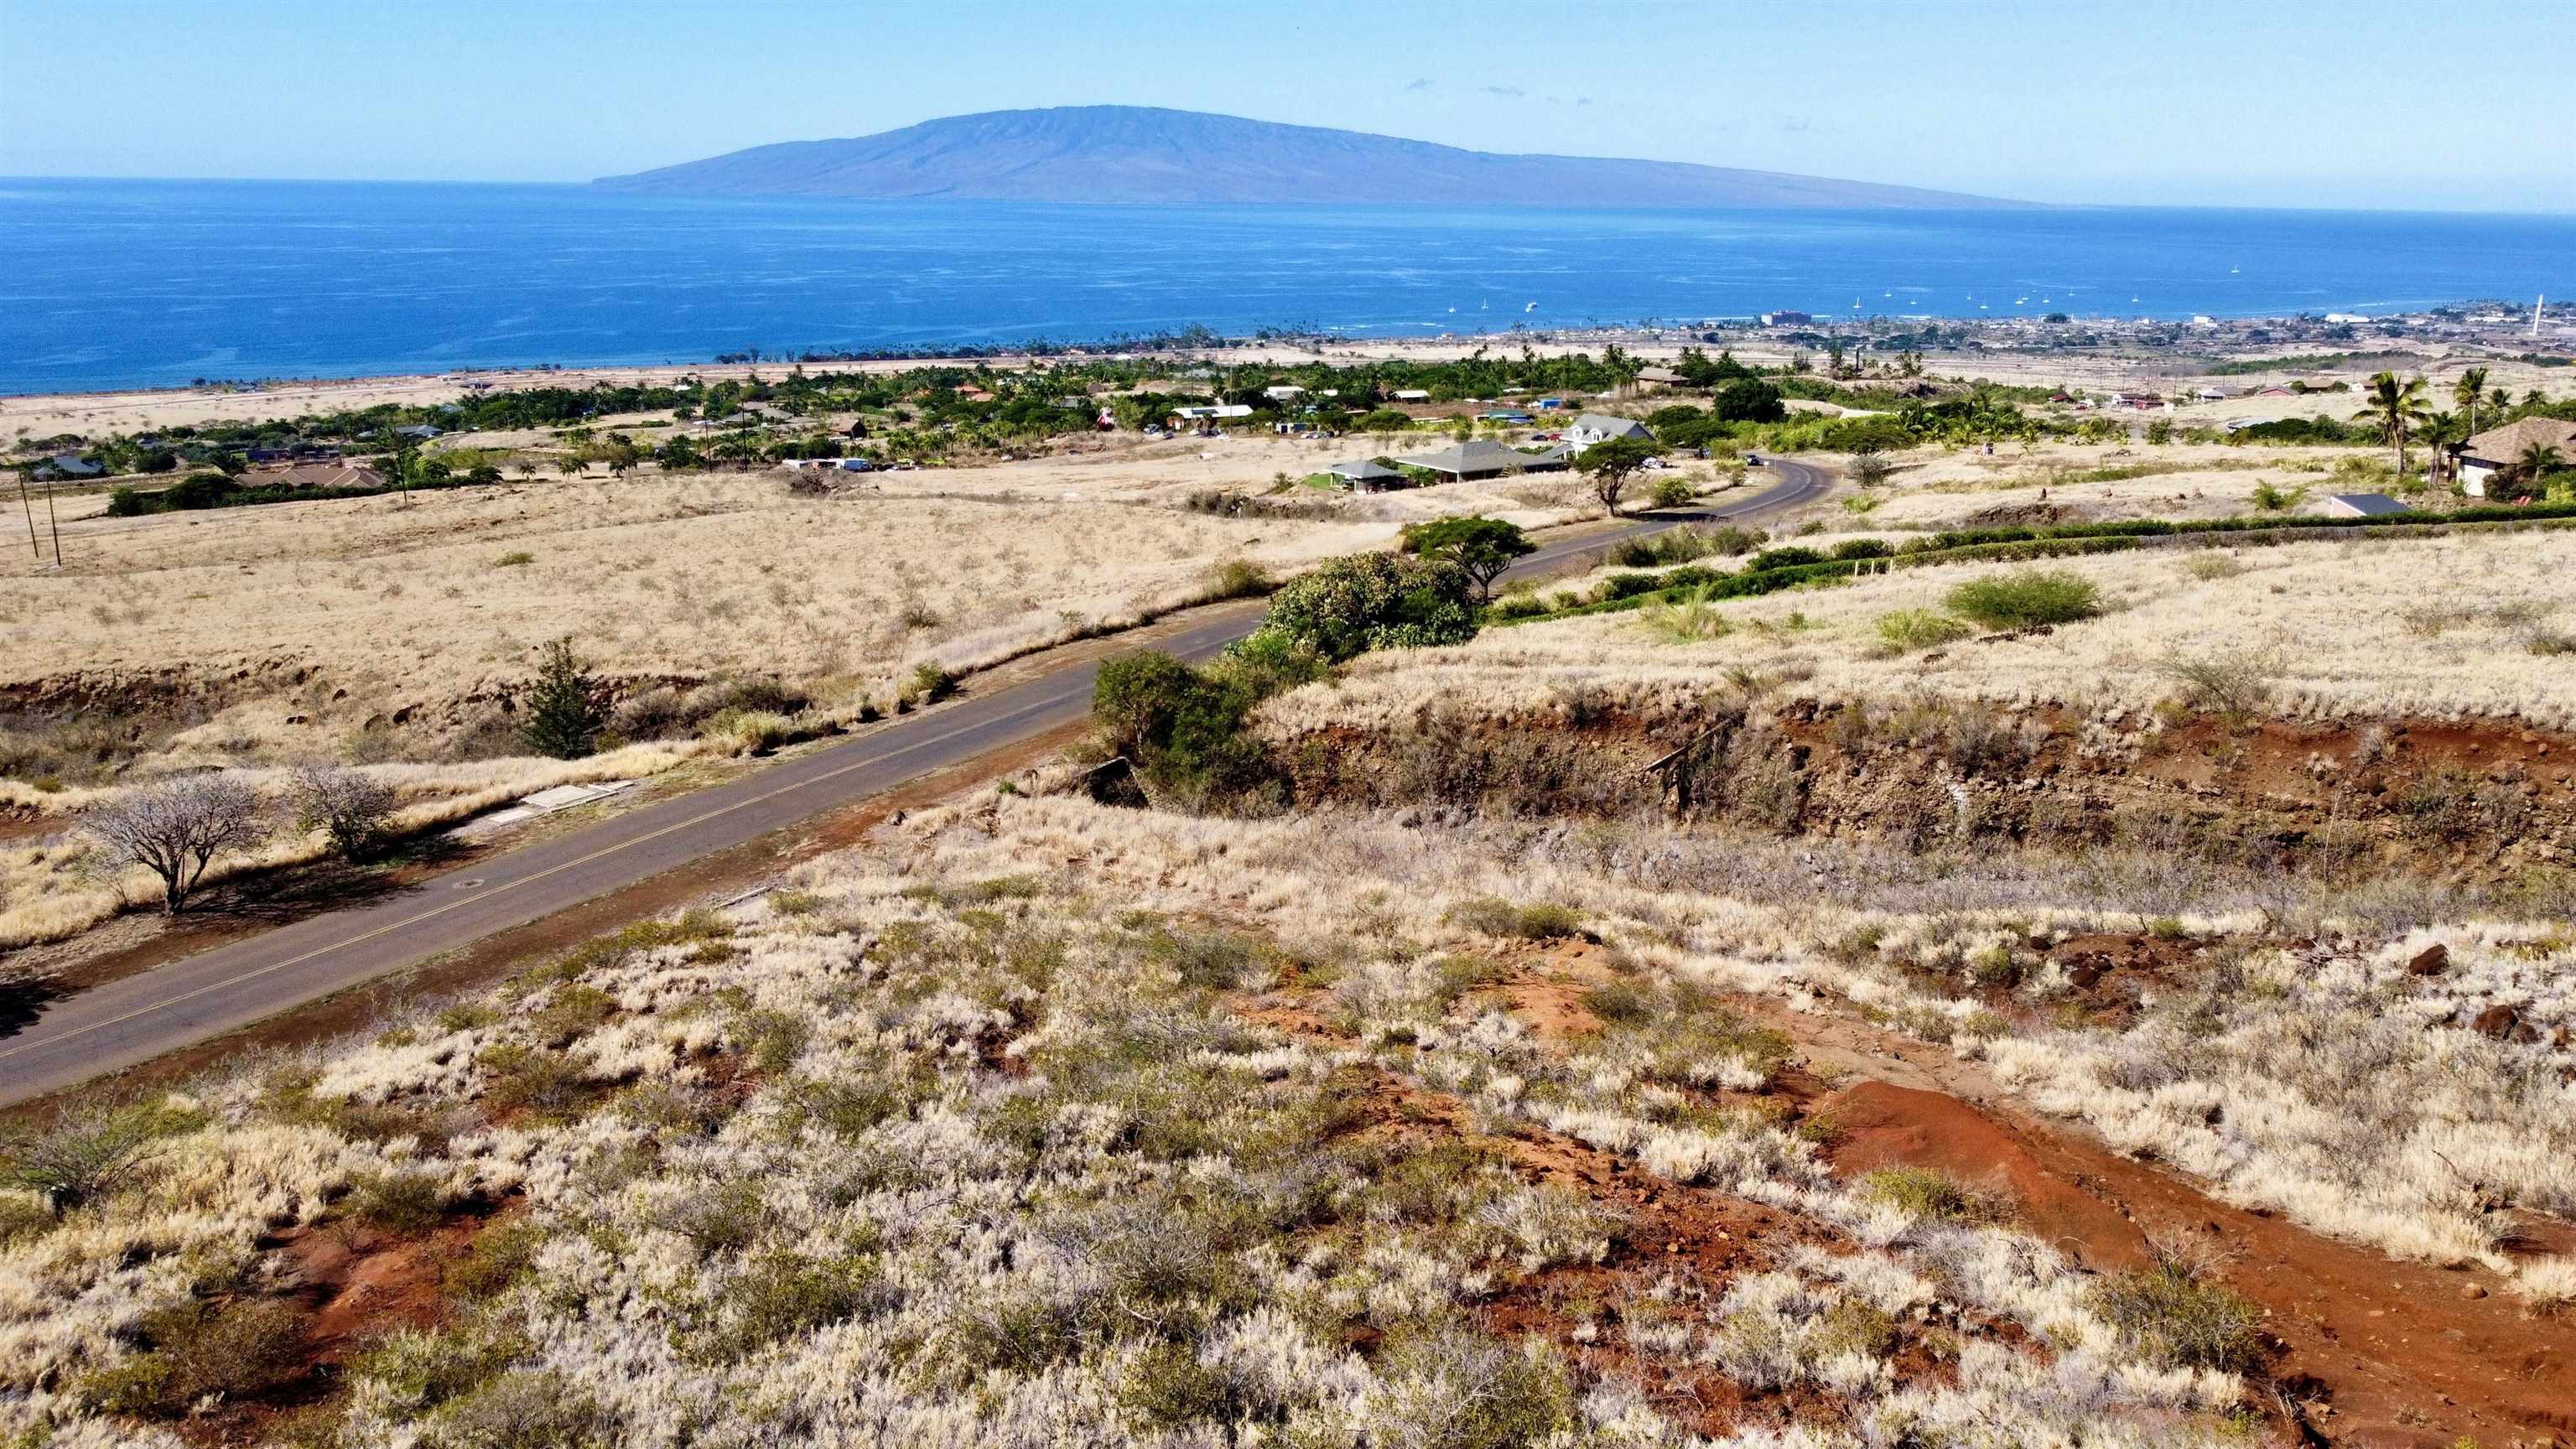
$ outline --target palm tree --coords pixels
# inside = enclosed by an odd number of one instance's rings
[[[2488,405],[2499,414],[2511,407],[2510,394],[2506,388],[2500,386],[2491,390],[2487,395]]]
[[[2426,414],[2420,436],[2432,452],[2427,480],[2437,484],[2443,481],[2446,473],[2456,464],[2460,449],[2458,445],[2468,434],[2459,412],[2430,411]]]
[[[2546,474],[2564,465],[2564,459],[2554,447],[2544,443],[2535,442],[2526,446],[2513,462],[2510,470],[2516,484],[2528,491],[2536,491]]]
[[[2476,432],[2476,414],[2489,374],[2486,368],[2472,368],[2464,371],[2455,382],[2453,397],[2464,417],[2466,433],[2472,435]]]
[[[2424,381],[2420,377],[2400,380],[2392,371],[2382,371],[2371,377],[2363,411],[2355,419],[2370,422],[2394,450],[2397,475],[2402,479],[2407,473],[2405,449],[2409,437],[2427,422]]]
[[[1601,364],[1613,379],[1615,392],[1624,396],[1643,367],[1635,358],[1614,342],[1605,348]]]

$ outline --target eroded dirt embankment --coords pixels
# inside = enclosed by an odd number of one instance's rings
[[[1768,999],[1730,994],[1723,1005],[1784,1034],[1794,1057],[1772,1084],[1738,1102],[1815,1137],[1836,1174],[1850,1180],[1890,1166],[1931,1170],[1990,1197],[2011,1226],[2042,1238],[2091,1273],[2139,1271],[2160,1252],[2184,1251],[2259,1310],[2265,1355],[2256,1393],[2279,1441],[2368,1445],[2557,1445],[2576,1441],[2576,1321],[2531,1317],[2480,1273],[2406,1263],[2316,1234],[2276,1215],[2227,1205],[2178,1174],[2114,1153],[2082,1130],[2019,1110],[1980,1064],[1835,1013],[1797,1012]],[[1622,1227],[1604,1262],[1560,1265],[1491,1299],[1485,1315],[1497,1331],[1541,1334],[1587,1368],[1650,1386],[1661,1404],[1704,1433],[1721,1434],[1776,1413],[1833,1422],[1834,1408],[1798,1394],[1751,1395],[1717,1374],[1641,1349],[1621,1324],[1650,1310],[1653,1284],[1680,1269],[1719,1289],[1741,1274],[1774,1268],[1799,1243],[1846,1254],[1855,1248],[1829,1229],[1708,1187],[1674,1184],[1551,1133],[1528,1130],[1493,1142],[1523,1175],[1568,1189],[1615,1214]],[[1467,1009],[1501,1008],[1558,1048],[1579,1048],[1604,1029],[1585,1001],[1618,977],[1615,951],[1570,941],[1507,949],[1492,964]],[[1333,1037],[1328,996],[1290,983],[1236,1007],[1248,1019],[1294,1035]],[[1384,1118],[1413,1130],[1479,1136],[1455,1101],[1390,1072]],[[1897,1365],[1905,1382],[1950,1378],[1947,1361],[1908,1352]],[[2045,1351],[1982,1319],[1952,1327]]]
[[[1657,810],[1679,820],[1719,820],[1781,834],[1889,839],[1920,847],[1993,840],[2076,846],[2126,841],[2249,863],[2351,865],[2377,860],[2438,871],[2496,876],[2576,867],[2576,737],[2497,721],[2376,720],[2315,723],[2178,713],[2113,720],[1946,700],[1766,703],[1736,699],[1687,717],[1644,719],[1609,709],[1497,721],[1437,707],[1396,729],[1373,733],[1339,730],[1272,743],[1300,803],[1459,808],[1522,815],[1624,815]]]

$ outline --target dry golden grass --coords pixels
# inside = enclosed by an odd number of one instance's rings
[[[2263,709],[2298,718],[2356,714],[2515,718],[2554,728],[2576,724],[2576,678],[2558,656],[2533,653],[2534,635],[2576,624],[2576,580],[2564,567],[2568,534],[2540,528],[2524,532],[2340,539],[2236,550],[2161,548],[2036,564],[1911,568],[1824,588],[1719,605],[1734,629],[1721,638],[1676,644],[1634,612],[1491,630],[1461,648],[1361,658],[1340,682],[1295,691],[1268,706],[1270,727],[1291,733],[1338,726],[1379,728],[1436,700],[1494,718],[1552,716],[1572,690],[1644,707],[1683,707],[1729,685],[1737,670],[1798,695],[1837,698],[1921,693],[2112,712],[2148,709],[2180,691],[2170,667],[2176,660],[2245,660],[2270,681]],[[2100,585],[2105,614],[2037,636],[1973,641],[1899,657],[1882,656],[1876,621],[1897,609],[1938,610],[1953,584],[2022,567],[2072,570]]]
[[[59,832],[31,842],[0,846],[0,951],[70,938],[123,911],[155,907],[161,900],[160,882],[142,867],[116,868],[95,843],[78,833]],[[420,832],[466,819],[529,794],[560,785],[635,778],[659,773],[703,752],[699,741],[632,745],[578,761],[511,757],[443,765],[377,765],[361,767],[394,786],[398,806],[388,828],[397,835]],[[286,771],[253,769],[241,772],[280,807],[277,833],[254,850],[217,858],[204,880],[211,886],[249,872],[310,863],[327,857],[330,847],[320,835],[285,825]],[[0,780],[0,807],[68,814],[115,792],[115,787],[38,793],[12,781]]]
[[[2378,451],[2185,444],[2104,447],[2058,442],[2004,446],[1992,457],[1979,451],[1922,449],[1892,457],[1898,468],[1866,514],[1845,516],[1844,526],[1862,529],[1932,529],[1967,526],[1989,511],[2046,504],[2066,509],[2069,521],[2141,517],[2192,519],[2256,514],[2258,487],[2267,483],[2283,494],[2305,493],[2281,511],[2287,516],[2322,513],[2326,494],[2341,491],[2383,491],[2388,481],[2369,471],[2387,461]],[[2336,476],[2334,468],[2358,464],[2364,472]],[[2135,477],[2103,476],[2133,472]]]
[[[429,731],[526,676],[542,642],[566,635],[607,676],[762,675],[850,697],[885,694],[919,660],[972,669],[1078,631],[1127,622],[1202,594],[1211,564],[1235,556],[1278,568],[1347,549],[1382,533],[1275,520],[1243,521],[1108,504],[797,498],[774,476],[713,477],[472,490],[97,523],[68,539],[69,572],[35,575],[21,559],[0,573],[0,621],[12,635],[3,684],[73,675],[184,676],[205,680],[211,716],[173,742],[176,754],[224,760],[330,747],[343,732],[410,706]]]

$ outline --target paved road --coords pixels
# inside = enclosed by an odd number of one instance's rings
[[[1087,711],[1098,663],[1092,660],[957,702],[709,788],[680,795],[466,866],[372,905],[321,914],[103,985],[58,1002],[15,1037],[0,1038],[0,1105],[40,1096],[291,1009],[643,880],[1079,718]],[[1517,566],[1522,575],[1559,571],[1612,544],[1689,521],[1748,517],[1809,502],[1831,486],[1828,476],[1811,466],[1774,463],[1777,481],[1735,503],[1626,521],[1611,529],[1547,545]],[[1205,658],[1250,630],[1258,616],[1247,610],[1210,619],[1162,641],[1176,655]]]

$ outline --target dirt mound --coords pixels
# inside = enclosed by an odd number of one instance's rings
[[[1969,514],[1960,524],[1965,527],[2041,526],[2081,521],[2090,517],[2090,511],[2074,505],[2039,502],[1997,505]]]
[[[1994,1189],[2010,1199],[2017,1222],[2085,1266],[2104,1272],[2145,1268],[2151,1260],[2145,1236],[2114,1201],[2058,1175],[2039,1160],[2025,1134],[1988,1118],[1969,1105],[1939,1093],[1868,1080],[1827,1097],[1816,1108],[1835,1132],[1830,1158],[1838,1174],[1851,1178],[1880,1168],[1903,1167],[1942,1171],[1971,1187]]]

